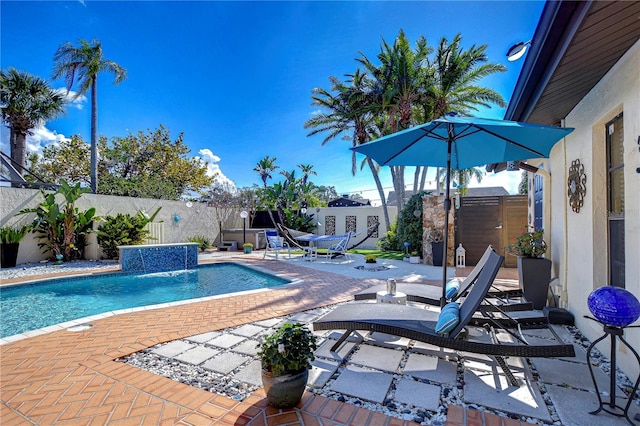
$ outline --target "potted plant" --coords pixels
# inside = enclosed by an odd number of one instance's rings
[[[517,262],[519,277],[519,283],[524,295],[525,299],[533,304],[534,309],[542,309],[546,305],[550,281],[551,281],[551,260],[541,257],[546,253],[547,247],[546,243],[543,238],[544,234],[543,229],[530,231],[528,227],[524,227],[521,234],[517,237],[516,242],[508,246],[508,252],[513,255],[518,256]]]
[[[365,263],[377,263],[376,256],[372,254],[369,254],[365,255]]]
[[[26,225],[14,227],[6,225],[1,227],[0,228],[0,252],[1,256],[0,263],[2,268],[15,267],[17,262],[17,258],[19,247],[19,243],[30,230],[30,226]]]
[[[411,255],[409,258],[409,262],[412,264],[416,264],[420,263],[420,257],[417,251],[413,251],[412,250]]]
[[[296,406],[300,401],[308,379],[308,370],[311,366],[310,362],[315,359],[313,352],[317,347],[316,338],[307,327],[300,323],[293,324],[285,323],[272,334],[264,337],[264,342],[259,347],[258,355],[261,361],[262,369],[262,380],[269,404],[277,408],[290,408]]]
[[[245,243],[243,244],[244,252],[245,254],[249,254],[252,253],[253,245],[252,243]]]
[[[443,266],[444,235],[440,229],[433,228],[428,235],[427,240],[431,245],[432,256],[433,266]]]

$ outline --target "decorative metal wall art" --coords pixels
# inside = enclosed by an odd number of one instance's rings
[[[583,205],[583,201],[586,194],[586,176],[584,172],[584,165],[577,159],[572,162],[569,168],[568,181],[568,192],[569,202],[574,212],[579,213],[581,208]]]

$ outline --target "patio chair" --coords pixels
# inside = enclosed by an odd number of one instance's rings
[[[265,234],[267,241],[267,245],[262,259],[266,258],[267,252],[271,250],[275,252],[275,258],[278,259],[278,255],[280,250],[287,249],[289,258],[291,258],[291,252],[289,244],[280,240],[277,230],[266,230]]]
[[[396,290],[407,295],[407,301],[422,303],[435,306],[440,306],[440,299],[442,295],[442,287],[425,284],[409,283],[398,283]],[[501,291],[497,291],[488,293],[489,298],[485,298],[481,306],[488,311],[501,310],[506,312],[513,311],[525,311],[533,309],[533,305],[528,302],[514,302],[503,296]],[[493,250],[492,246],[489,245],[478,262],[470,273],[459,285],[459,289],[456,295],[450,298],[450,301],[455,301],[466,294],[477,279],[479,274]],[[365,300],[376,299],[377,292],[386,290],[386,284],[378,284],[370,287],[359,292],[354,295],[354,300]]]
[[[330,350],[337,351],[350,334],[357,330],[365,330],[383,333],[415,340],[454,350],[494,356],[511,382],[515,384],[516,380],[503,358],[507,356],[530,357],[575,357],[574,345],[564,343],[551,327],[550,329],[559,344],[537,345],[529,345],[522,336],[517,336],[509,331],[509,335],[515,337],[516,343],[499,341],[494,327],[489,326],[485,327],[491,336],[491,342],[464,339],[458,338],[464,328],[468,326],[495,278],[504,258],[492,250],[475,283],[461,303],[454,302],[448,305],[439,312],[409,306],[377,303],[363,303],[351,302],[339,306],[313,323],[314,330],[346,330]],[[441,321],[448,321],[452,309],[447,310],[449,305],[458,306],[457,323],[448,323],[451,327],[444,331],[436,329],[442,326]]]
[[[350,260],[350,258],[347,252],[349,242],[352,236],[352,232],[347,232],[349,233],[344,234],[337,244],[332,245],[328,247],[326,255],[328,259],[331,259],[341,255]]]

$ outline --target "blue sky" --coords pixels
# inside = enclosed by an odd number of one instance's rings
[[[303,124],[317,109],[310,104],[313,87],[329,88],[328,76],[343,77],[357,68],[355,59],[361,51],[372,60],[379,51],[382,38],[391,44],[402,28],[413,43],[422,34],[434,47],[443,36],[449,39],[461,32],[464,45],[487,44],[489,61],[506,65],[509,71],[486,79],[481,83],[496,90],[509,100],[523,61],[507,62],[504,53],[513,43],[531,39],[543,7],[543,1],[365,2],[267,2],[73,1],[1,1],[0,6],[0,62],[3,69],[11,67],[50,79],[54,52],[63,42],[96,39],[102,41],[104,56],[127,69],[128,79],[114,87],[111,74],[101,74],[98,89],[98,133],[109,138],[165,125],[174,138],[182,131],[193,156],[203,157],[239,188],[261,182],[252,168],[265,154],[276,158],[281,169],[292,170],[299,164],[313,164],[318,174],[311,179],[318,185],[333,185],[339,193],[360,191],[365,198],[377,198],[371,172],[365,169],[351,176],[350,141],[334,140],[321,147],[322,136],[308,137]],[[36,150],[63,137],[79,134],[89,142],[90,109],[88,99],[80,99],[68,107],[67,115],[47,123],[29,139],[29,149]],[[482,186],[503,185],[513,192],[521,174],[507,172],[483,178]],[[487,118],[503,118],[504,109],[495,108],[475,114]],[[2,150],[8,153],[8,130],[2,127]],[[385,187],[392,186],[387,168],[381,172]],[[63,80],[51,81],[54,88],[63,87]]]

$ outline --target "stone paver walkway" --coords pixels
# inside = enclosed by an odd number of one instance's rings
[[[243,260],[278,273],[305,281],[301,284],[251,294],[113,316],[93,322],[91,329],[75,332],[63,330],[33,337],[0,346],[0,423],[13,425],[86,424],[109,424],[134,425],[161,424],[206,425],[210,424],[259,425],[402,425],[408,422],[309,393],[305,394],[299,406],[290,410],[279,410],[268,407],[261,388],[241,403],[136,368],[114,360],[124,356],[161,343],[350,300],[353,293],[380,281],[375,279],[356,279],[279,262],[255,260],[244,256]],[[514,425],[520,422],[453,406],[448,409],[447,425]]]

